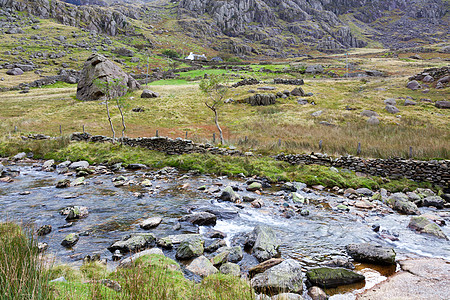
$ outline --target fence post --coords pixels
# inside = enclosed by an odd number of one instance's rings
[[[160,131],[156,130],[156,137],[159,137],[159,132]]]
[[[17,132],[18,130],[17,126],[14,126],[14,132]]]
[[[62,125],[59,125],[60,136],[61,134],[62,136]]]
[[[361,153],[361,144],[362,143],[358,142],[357,153],[357,155],[360,155]]]
[[[83,130],[83,133],[85,133],[85,125],[82,126]]]
[[[409,158],[411,159],[413,156],[413,148],[411,145],[409,148]]]
[[[278,147],[281,147],[281,139],[279,137],[278,143]]]
[[[185,136],[186,141],[188,138],[188,131],[186,131]]]
[[[322,146],[323,142],[321,139],[319,142],[319,150],[322,150]]]
[[[214,145],[216,141],[214,140],[216,140],[215,133],[214,131],[213,136],[213,143]]]
[[[246,135],[245,137],[245,143],[249,142],[248,141],[248,137]]]

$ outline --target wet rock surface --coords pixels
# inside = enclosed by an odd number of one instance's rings
[[[415,260],[399,261],[402,270],[381,283],[361,294],[356,298],[365,300],[378,299],[444,299],[448,298],[448,286],[450,286],[450,264],[446,261],[442,259],[419,259]]]
[[[390,265],[395,264],[395,255],[396,257],[395,251],[391,248],[383,247],[380,245],[375,245],[367,243],[361,244],[350,244],[346,246],[347,253],[354,259],[360,262],[367,262],[377,264],[386,265]]]
[[[355,272],[342,268],[331,268],[323,267],[310,270],[305,274],[309,282],[320,287],[327,288],[335,287],[348,284],[359,282],[365,280],[364,276]]]

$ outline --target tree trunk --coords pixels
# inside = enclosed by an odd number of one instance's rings
[[[123,112],[119,103],[119,99],[117,97],[116,100],[117,106],[121,115],[123,129],[122,127],[122,140],[124,137],[124,133],[126,129],[126,125],[125,124]]]
[[[222,130],[219,125],[218,118],[218,114],[216,109],[214,109],[215,117],[215,123],[217,128],[219,132],[220,137],[220,141],[223,146],[224,143],[223,134]]]
[[[115,139],[115,133],[111,119],[110,112],[109,113],[108,98],[106,101],[106,108],[107,112],[108,120],[110,124],[111,129],[113,134],[113,142]]]

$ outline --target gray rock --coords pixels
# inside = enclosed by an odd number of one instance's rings
[[[277,256],[278,256],[279,241],[274,230],[268,226],[262,225],[257,225],[250,235],[249,239],[246,242],[246,244],[251,244],[253,241],[252,251],[253,255],[257,258],[257,260],[261,262]]]
[[[251,284],[256,291],[262,293],[277,293],[288,292],[301,293],[303,289],[303,281],[301,268],[300,264],[296,261],[292,259],[287,259],[281,263],[267,270],[262,273],[258,274],[251,280]]]
[[[450,109],[450,101],[436,101],[435,103],[435,107],[441,109]]]
[[[196,258],[185,268],[195,274],[200,276],[202,277],[206,277],[213,274],[217,273],[218,271],[208,259],[204,256],[201,256]]]
[[[346,269],[342,268],[332,268],[322,267],[309,270],[306,274],[308,280],[314,285],[325,288],[330,288],[354,283],[364,281],[365,277],[362,275]]]
[[[416,102],[409,99],[406,99],[404,103],[404,106],[414,106],[418,104]]]
[[[38,236],[43,236],[48,234],[51,233],[52,229],[52,226],[50,225],[44,225],[40,227],[36,232]]]
[[[129,268],[133,266],[133,261],[134,263],[137,259],[146,255],[160,255],[164,256],[164,254],[161,249],[157,248],[151,248],[153,249],[148,249],[134,254],[131,256],[120,261],[118,268]]]
[[[275,295],[270,298],[270,300],[301,300],[305,299],[300,295],[295,293],[282,293]]]
[[[401,193],[395,193],[388,198],[386,202],[389,206],[398,211],[405,214],[411,215],[416,214],[420,214],[420,212],[416,204],[412,202],[409,201],[407,196],[405,194]]]
[[[324,69],[322,65],[310,65],[306,67],[305,73],[312,74],[318,74],[323,73]]]
[[[73,206],[65,208],[59,212],[61,213],[59,214],[65,215],[67,221],[72,221],[78,219],[87,217],[89,213],[88,210],[88,208],[83,206]]]
[[[204,241],[199,237],[191,237],[181,242],[177,250],[176,254],[176,258],[179,259],[188,259],[192,258],[197,257],[203,254],[204,250]]]
[[[125,95],[130,90],[134,90],[140,88],[139,84],[134,78],[127,74],[118,66],[100,54],[93,54],[86,61],[83,68],[80,73],[80,79],[77,88],[77,99],[84,101],[101,100],[105,100],[106,98],[105,90],[100,88],[94,83],[97,79],[103,82],[113,82],[113,80],[117,80],[117,87],[109,87],[109,93],[112,99]]]
[[[415,80],[411,80],[413,81],[409,81],[407,84],[407,88],[411,89],[412,90],[416,90],[421,88],[421,85]]]
[[[312,286],[308,291],[308,294],[311,298],[313,300],[327,300],[328,298],[327,294],[320,288],[316,286]]]
[[[222,193],[219,198],[223,201],[230,201],[235,203],[240,201],[240,196],[235,192],[231,186],[227,186],[222,192]]]
[[[396,107],[392,105],[386,105],[385,109],[388,113],[395,114],[400,112],[400,110]]]
[[[372,196],[373,195],[373,191],[369,190],[371,189],[365,188],[360,188],[356,190],[356,193],[360,195],[368,196]]]
[[[49,160],[45,161],[42,167],[42,169],[45,169],[43,170],[51,168],[54,166],[55,162],[52,158],[51,160]]]
[[[442,230],[436,223],[432,222],[429,220],[424,216],[417,216],[415,217],[411,217],[411,219],[408,225],[408,227],[421,233],[423,233],[435,236],[439,238],[448,240],[448,238]]]
[[[360,244],[350,244],[346,246],[346,250],[349,255],[355,260],[359,262],[366,262],[375,264],[386,265],[390,265],[395,264],[395,255],[396,257],[395,251],[391,248],[383,247],[379,245],[375,245],[367,243]]]
[[[443,199],[441,197],[437,196],[429,196],[421,200],[422,207],[423,206],[427,206],[425,207],[431,206],[441,209],[443,208],[445,203]]]
[[[290,93],[290,95],[294,96],[303,97],[305,96],[305,93],[301,87],[297,87],[293,89]]]
[[[324,110],[321,110],[314,112],[310,115],[314,117],[318,117],[318,116],[322,115],[323,111]]]
[[[191,238],[200,238],[200,234],[181,234],[179,235],[170,235],[163,238],[161,238],[157,241],[158,246],[166,248],[172,248],[173,246],[174,245],[179,244],[184,241]]]
[[[389,105],[395,106],[397,104],[395,99],[393,98],[389,98],[385,100],[384,99],[384,104]]]
[[[120,47],[122,48],[115,48],[113,52],[119,55],[130,57],[132,57],[134,56],[134,52],[131,50],[124,47]]]
[[[154,247],[156,239],[154,235],[150,233],[143,233],[141,234],[134,234],[126,236],[121,240],[114,243],[107,249],[113,254],[118,249],[121,253],[136,252],[144,249]]]
[[[250,191],[262,190],[262,184],[258,182],[252,182],[252,183],[248,185],[246,189],[249,191]]]
[[[22,69],[18,68],[14,68],[9,70],[5,73],[8,75],[15,76],[24,74],[24,71]]]
[[[65,237],[61,243],[61,245],[67,248],[71,248],[72,247],[79,241],[79,237],[78,234],[72,233]]]
[[[281,189],[289,191],[294,192],[300,191],[307,187],[307,185],[303,183],[299,182],[287,182],[282,185]]]
[[[367,120],[367,123],[370,125],[379,125],[380,121],[377,117],[373,116],[371,117]]]
[[[368,110],[364,110],[361,112],[361,116],[371,117],[375,117],[373,116],[377,117],[379,116],[378,113],[374,112],[376,111]]]
[[[20,160],[26,158],[26,153],[24,152],[20,152],[22,153],[19,153],[12,157],[12,160],[15,161]]]
[[[162,221],[162,218],[160,217],[151,217],[153,218],[149,218],[141,222],[140,225],[141,228],[146,230],[157,227]]]
[[[427,75],[421,80],[424,82],[429,83],[434,81],[434,78],[432,76],[428,75]]]
[[[227,274],[239,277],[240,275],[240,266],[234,263],[227,262],[220,267],[219,271],[223,274]]]
[[[76,169],[80,168],[85,169],[89,167],[89,163],[86,161],[77,161],[79,162],[74,162],[69,165],[69,168],[72,169]]]
[[[184,216],[179,219],[181,221],[186,221],[199,226],[215,225],[217,220],[217,216],[211,213],[207,212],[196,212],[191,214]]]
[[[159,93],[146,89],[142,91],[141,98],[155,98],[159,97]]]

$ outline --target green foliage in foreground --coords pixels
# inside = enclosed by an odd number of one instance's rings
[[[37,248],[33,240],[28,238],[18,225],[10,223],[0,223],[0,299],[62,299],[84,300],[99,299],[105,300],[120,299],[151,300],[170,299],[221,299],[225,300],[242,299],[254,299],[254,293],[248,281],[230,275],[216,274],[204,279],[201,283],[196,283],[185,278],[178,264],[174,261],[162,255],[151,255],[143,256],[136,260],[130,268],[121,268],[112,272],[107,270],[106,266],[98,262],[86,263],[78,269],[67,265],[59,265],[47,269],[43,267]],[[120,290],[111,289],[101,282],[106,279],[120,284]],[[48,282],[62,276],[66,278],[67,282]]]
[[[38,250],[35,241],[27,237],[18,225],[10,223],[0,223],[0,299],[33,299],[38,300],[53,299],[50,288],[48,284],[48,275],[44,270],[43,265],[38,256]]]
[[[160,152],[106,143],[72,143],[63,148],[49,153],[44,157],[60,161],[69,160],[73,161],[86,160],[91,163],[106,163],[111,164],[121,162],[125,164],[142,163],[154,168],[160,168],[168,166],[175,167],[185,171],[196,170],[201,173],[208,174],[235,176],[241,173],[247,176],[258,176],[265,177],[273,182],[284,181],[299,181],[311,185],[322,185],[330,188],[336,186],[343,188],[352,187],[352,188],[365,187],[372,189],[384,187],[392,191],[405,190],[413,190],[418,187],[426,185],[405,179],[400,181],[396,180],[386,182],[378,177],[359,177],[353,172],[340,170],[336,172],[325,166],[309,165],[291,165],[285,162],[278,161],[268,157],[239,157],[204,154],[167,155]]]

